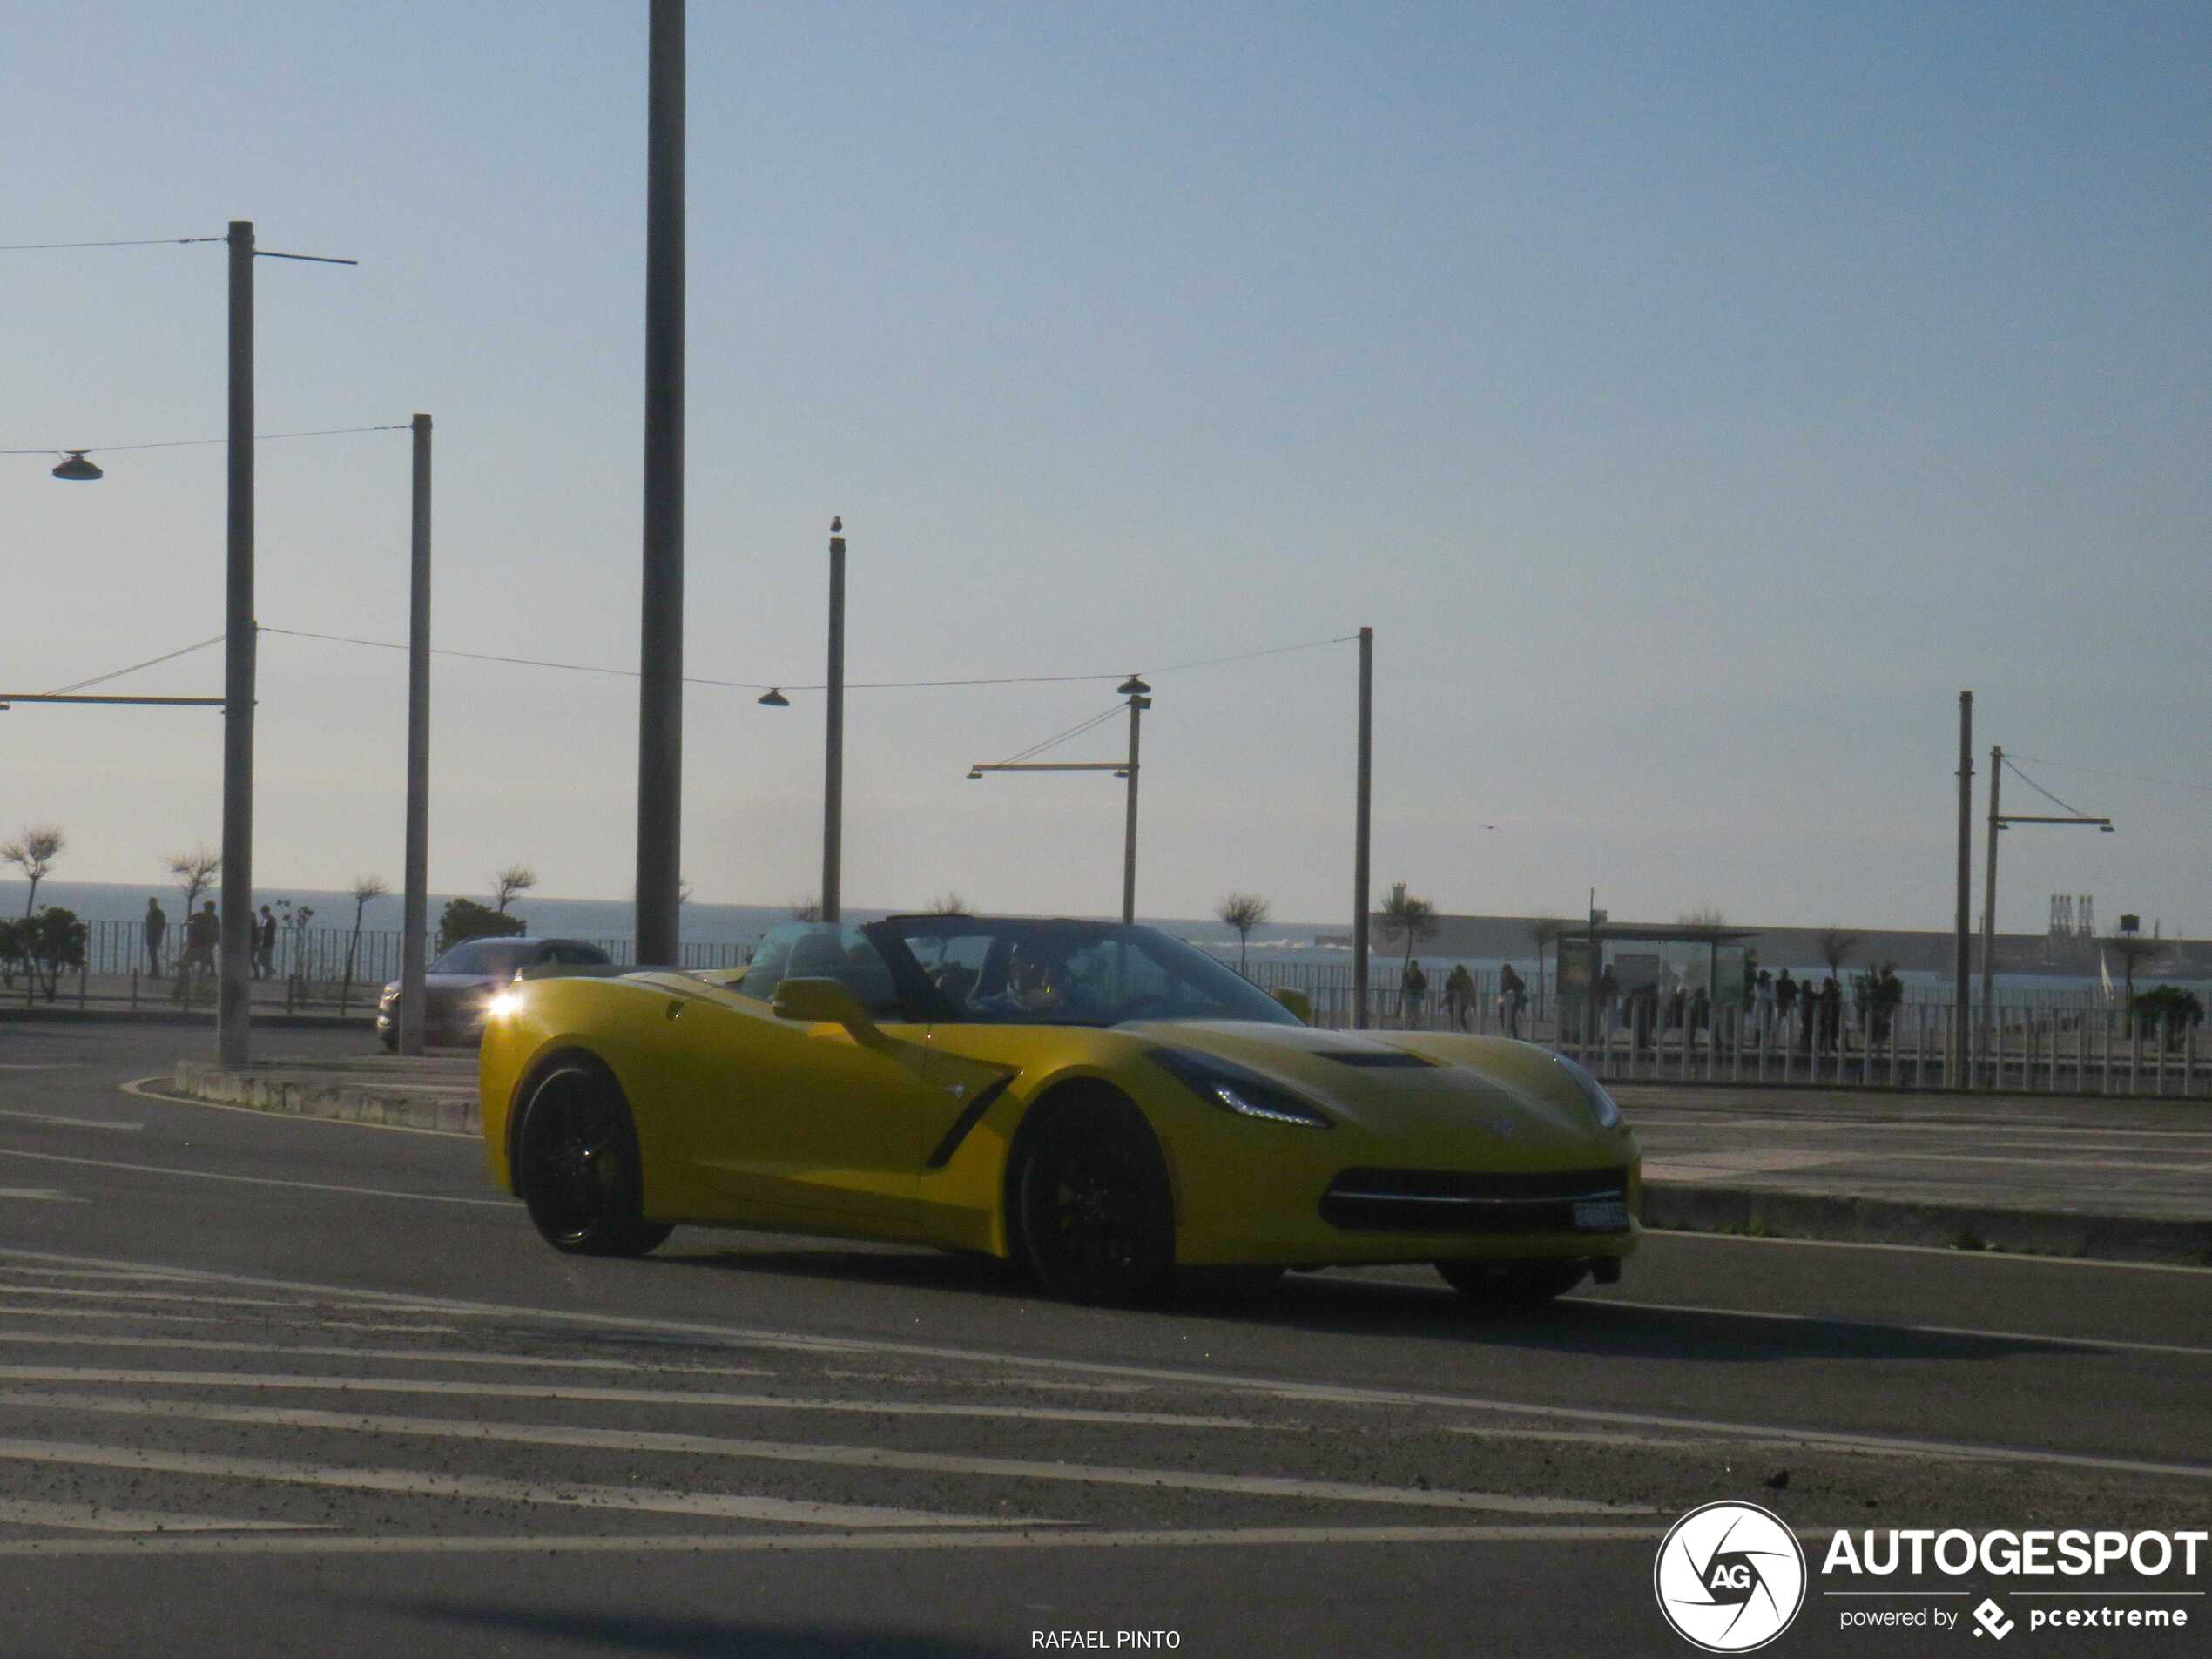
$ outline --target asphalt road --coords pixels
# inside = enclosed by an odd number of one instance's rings
[[[1049,1632],[1090,1632],[1112,1649],[1218,1654],[1689,1653],[1656,1608],[1652,1561],[1667,1527],[1699,1503],[1743,1499],[1775,1509],[1820,1557],[1836,1527],[2202,1527],[2212,1507],[2212,1272],[1871,1247],[1654,1236],[1618,1285],[1529,1315],[1474,1317],[1425,1268],[1292,1277],[1271,1300],[1107,1312],[1042,1301],[997,1265],[909,1251],[686,1229],[643,1262],[575,1261],[540,1244],[518,1205],[487,1188],[472,1139],[229,1111],[125,1089],[209,1042],[194,1031],[0,1027],[0,1654],[968,1655],[1042,1651]],[[2201,1615],[2189,1631],[2066,1633],[2067,1652],[2201,1649],[2209,1575],[2013,1582],[1932,1573],[1874,1582],[1910,1593],[1845,1598],[1823,1576],[1775,1652],[1918,1653],[1971,1643],[1965,1629],[1842,1629],[1846,1613],[1871,1607],[1965,1612],[1992,1591],[2034,1649],[2033,1609],[2087,1605],[2080,1589]],[[286,1052],[352,1051],[359,1035],[284,1033]]]

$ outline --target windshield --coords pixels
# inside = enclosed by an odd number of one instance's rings
[[[604,951],[581,941],[481,938],[455,944],[430,964],[429,973],[479,975],[507,979],[520,967],[549,961],[576,965],[605,964],[610,961]]]
[[[1238,1020],[1296,1025],[1298,1019],[1232,970],[1190,946],[1148,927],[1093,922],[927,916],[894,919],[862,928],[900,980],[913,986],[932,1017],[953,1022],[1111,1026],[1132,1020]]]

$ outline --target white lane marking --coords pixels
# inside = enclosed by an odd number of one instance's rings
[[[354,1196],[399,1199],[475,1207],[515,1208],[513,1200],[469,1197],[288,1180],[109,1161],[6,1148],[0,1150],[0,1156],[114,1170]]]
[[[138,1509],[121,1509],[85,1501],[66,1502],[0,1498],[0,1523],[107,1533],[251,1532],[294,1532],[330,1530],[320,1523],[300,1523],[260,1520],[235,1520],[195,1514]]]
[[[171,1291],[80,1289],[63,1286],[15,1285],[6,1286],[4,1293],[10,1296],[64,1298],[98,1302],[124,1303],[148,1302],[286,1309],[307,1312],[298,1302],[284,1298],[190,1294]],[[374,1304],[339,1304],[358,1311],[384,1311]]]
[[[970,1455],[897,1452],[877,1447],[769,1441],[666,1432],[362,1414],[309,1410],[118,1399],[106,1396],[23,1392],[0,1394],[0,1405],[102,1413],[498,1443],[676,1454],[1069,1483],[1211,1492],[1239,1495],[1521,1514],[1643,1515],[1650,1507],[1437,1488],[1393,1487],[1290,1477],[1236,1475],[1197,1471],[1125,1467]]]
[[[831,1534],[815,1533],[592,1535],[249,1537],[0,1540],[0,1557],[218,1554],[228,1556],[325,1554],[351,1555],[523,1554],[554,1555],[878,1551],[942,1549],[1312,1548],[1554,1544],[1584,1548],[1598,1543],[1648,1542],[1665,1536],[1665,1526],[1504,1525],[1475,1526],[1290,1527],[1194,1529],[1054,1530],[1032,1533],[893,1531]],[[1793,1528],[1808,1541],[1825,1539],[1832,1529]]]
[[[261,1118],[307,1124],[326,1124],[343,1128],[431,1136],[475,1141],[481,1138],[477,1132],[445,1130],[404,1124],[368,1123],[353,1119],[320,1117],[304,1114],[276,1112],[256,1107],[204,1100],[160,1092],[145,1085],[169,1080],[158,1074],[152,1076],[124,1082],[118,1088],[134,1097],[212,1110],[247,1114]]]
[[[57,1189],[23,1187],[0,1187],[0,1200],[9,1199],[77,1203],[85,1202],[82,1198]]]
[[[100,1383],[114,1385],[463,1396],[473,1398],[688,1406],[898,1417],[934,1417],[1243,1430],[1258,1426],[1247,1419],[1062,1407],[1036,1407],[835,1399],[668,1390],[359,1377],[324,1377],[294,1372],[251,1373],[0,1365],[0,1379],[18,1381]]]
[[[1647,1312],[1701,1316],[1804,1325],[1831,1326],[2052,1347],[2096,1349],[2118,1352],[2153,1353],[2190,1358],[2212,1358],[2212,1346],[2159,1343],[2098,1337],[2074,1337],[1927,1324],[1905,1324],[1838,1316],[1815,1315],[1691,1305],[1577,1297],[1572,1305],[1619,1313]]]
[[[182,1271],[147,1269],[85,1269],[16,1264],[0,1264],[0,1275],[37,1275],[43,1278],[151,1282],[190,1283],[202,1276]],[[0,1290],[6,1289],[6,1281],[0,1278]]]
[[[0,1349],[10,1344],[40,1344],[68,1347],[154,1347],[165,1352],[185,1351],[410,1362],[523,1368],[542,1367],[635,1374],[674,1374],[727,1377],[761,1377],[775,1374],[763,1367],[662,1366],[616,1359],[574,1357],[489,1353],[430,1349],[371,1349],[332,1345],[304,1345],[168,1337],[138,1338],[0,1330]],[[412,1330],[418,1327],[374,1327]]]
[[[0,1071],[28,1071],[62,1069],[79,1069],[85,1062],[0,1062]]]
[[[3,1118],[64,1126],[138,1133],[145,1129],[145,1123],[138,1122],[121,1122],[26,1111],[0,1110],[0,1118]]]
[[[84,1309],[16,1305],[0,1300],[0,1315],[34,1317],[43,1319],[59,1318],[116,1320],[205,1325],[226,1322],[217,1316],[196,1316],[149,1312],[138,1309]]]
[[[690,1321],[392,1296],[390,1302],[457,1314],[499,1315],[604,1330],[707,1337],[735,1344],[865,1351],[914,1359],[1143,1381],[1203,1390],[1240,1390],[1282,1399],[1451,1410],[1507,1417],[1518,1416],[1670,1432],[1703,1432],[1763,1438],[1798,1439],[1993,1459],[2020,1463],[2212,1480],[2212,1466],[1829,1431],[1791,1425],[1756,1424],[1418,1391],[1301,1382],[1233,1373],[998,1352],[882,1339],[819,1339]],[[297,1294],[374,1298],[383,1293],[254,1276],[208,1274],[210,1281],[290,1291]],[[124,1264],[57,1253],[0,1247],[0,1258],[113,1266]]]
[[[1054,1524],[1030,1519],[972,1517],[870,1506],[837,1504],[740,1494],[569,1482],[550,1485],[489,1476],[387,1468],[344,1468],[277,1460],[41,1440],[0,1439],[0,1460],[113,1468],[144,1474],[177,1474],[427,1497],[551,1505],[623,1513],[682,1514],[712,1518],[856,1527],[1017,1527]]]
[[[1690,1243],[1771,1245],[1792,1248],[1897,1252],[1938,1256],[1954,1262],[1970,1261],[2043,1268],[2088,1269],[2106,1271],[2167,1273],[2203,1276],[2212,1274],[2212,1266],[2000,1252],[1966,1251],[1946,1246],[1846,1240],[1831,1240],[1703,1232],[1669,1228],[1648,1230],[1644,1238],[1649,1242],[1676,1240]]]

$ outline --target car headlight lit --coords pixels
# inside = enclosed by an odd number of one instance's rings
[[[493,994],[484,1003],[484,1010],[488,1018],[497,1019],[502,1018],[519,1008],[521,999],[515,991],[502,990]]]
[[[1215,1057],[1161,1048],[1148,1051],[1147,1057],[1209,1103],[1235,1115],[1302,1127],[1330,1129],[1334,1125],[1325,1115],[1287,1089],[1249,1069]]]
[[[1577,1062],[1556,1054],[1552,1057],[1574,1080],[1593,1110],[1599,1129],[1610,1130],[1618,1127],[1622,1120],[1617,1103],[1593,1073]]]

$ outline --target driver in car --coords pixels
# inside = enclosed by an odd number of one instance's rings
[[[977,1003],[978,1008],[995,1012],[1035,1015],[1049,1012],[1060,1007],[1065,994],[1065,973],[1062,966],[1035,946],[1024,941],[1016,943],[1009,953],[1005,988]]]

